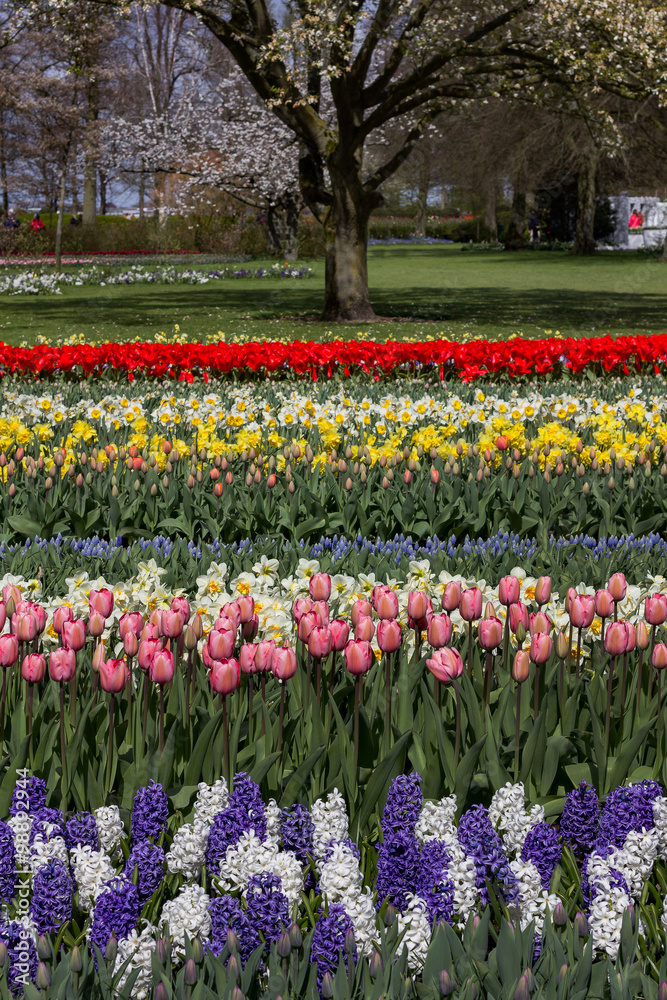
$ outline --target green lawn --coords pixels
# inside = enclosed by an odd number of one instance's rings
[[[543,336],[546,331],[565,335],[667,333],[667,264],[635,254],[605,252],[594,258],[573,258],[566,253],[525,251],[518,253],[461,252],[458,247],[398,247],[370,247],[369,266],[372,301],[382,321],[370,324],[326,324],[314,318],[322,307],[324,261],[309,262],[315,271],[315,278],[295,281],[283,279],[237,279],[200,286],[128,286],[65,288],[60,296],[1,297],[0,302],[0,338],[9,343],[32,341],[40,335],[52,340],[82,333],[88,341],[154,337],[160,333],[171,334],[176,324],[188,338],[233,337],[323,339],[339,337],[413,338],[442,336],[459,340],[480,337],[499,339],[518,334],[529,337]],[[255,261],[250,267],[263,266],[271,262]]]

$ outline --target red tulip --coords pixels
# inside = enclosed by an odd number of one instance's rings
[[[255,656],[255,667],[258,672],[268,672],[271,670],[272,660],[276,648],[276,644],[274,640],[265,640],[258,643]]]
[[[355,631],[355,639],[359,641],[370,641],[373,637],[375,633],[375,625],[370,617],[363,616],[359,618]]]
[[[553,646],[553,641],[548,634],[541,632],[536,632],[532,635],[529,654],[530,660],[536,664],[542,664],[547,662],[552,654]]]
[[[140,637],[144,626],[143,616],[137,612],[126,612],[121,617],[119,621],[119,637],[124,640],[127,633],[131,632],[138,638]]]
[[[349,640],[345,647],[344,656],[346,669],[352,674],[356,676],[362,675],[368,672],[373,662],[373,651],[370,642],[365,640]]]
[[[502,644],[503,638],[503,624],[500,619],[495,616],[481,619],[478,626],[479,637],[480,643],[485,650],[491,651],[497,648]]]
[[[612,596],[613,600],[617,603],[621,601],[626,597],[627,591],[627,585],[625,577],[622,572],[616,572],[610,577],[607,588]]]
[[[330,575],[326,573],[313,573],[309,580],[309,592],[312,599],[316,601],[328,601],[331,595],[332,583]]]
[[[438,649],[448,645],[451,640],[453,630],[451,620],[447,614],[433,615],[427,627],[427,638],[429,643],[434,649]]]
[[[535,597],[536,601],[540,606],[549,602],[551,595],[551,580],[550,576],[543,576],[538,579],[535,588]]]
[[[461,594],[459,605],[459,609],[461,616],[465,621],[470,622],[481,618],[483,598],[482,592],[476,587],[465,589]]]
[[[605,649],[611,656],[617,656],[627,651],[629,639],[629,630],[627,624],[623,622],[611,622],[605,631],[604,642]]]
[[[100,685],[105,692],[110,693],[118,693],[122,691],[130,678],[130,671],[124,659],[109,659],[101,663],[99,667]]]
[[[329,629],[331,633],[332,641],[332,649],[338,652],[343,650],[349,638],[350,628],[349,624],[345,621],[341,619],[335,619],[329,623]]]
[[[169,682],[173,679],[175,670],[173,653],[166,649],[160,649],[155,653],[148,669],[150,680],[158,684],[165,684]]]
[[[222,631],[212,630],[208,635],[206,643],[209,653],[213,659],[221,660],[232,657],[234,651],[236,636],[236,632],[227,629]]]
[[[426,662],[427,667],[440,683],[449,683],[463,675],[464,669],[464,665],[461,657],[457,650],[451,647],[445,647],[435,651],[432,657],[428,658]]]
[[[645,617],[647,622],[651,625],[661,625],[667,618],[667,598],[662,594],[656,594],[645,598]]]
[[[360,616],[372,617],[373,607],[371,603],[364,599],[358,599],[353,603],[351,610],[351,619],[353,627],[355,627]]]
[[[325,601],[315,601],[312,606],[311,613],[317,615],[321,625],[328,625],[329,621],[329,604]]]
[[[272,663],[272,670],[275,677],[282,681],[286,681],[292,678],[295,674],[297,670],[297,660],[295,652],[291,647],[284,646],[282,647],[277,647],[274,653]]]
[[[149,639],[143,639],[139,644],[137,660],[139,667],[144,671],[148,671],[152,662],[153,658],[162,648],[161,640],[154,638]]]
[[[23,679],[31,683],[38,683],[42,681],[45,675],[46,669],[46,660],[45,655],[41,653],[27,655],[23,658],[21,671]]]
[[[63,622],[62,631],[62,640],[63,644],[66,648],[78,651],[84,648],[86,641],[86,623],[82,618]]]
[[[104,588],[98,591],[92,590],[89,594],[89,607],[91,612],[97,612],[107,619],[111,615],[114,605],[114,598],[111,590]]]
[[[331,650],[331,634],[327,626],[316,626],[311,631],[308,638],[308,648],[311,655],[316,659],[327,657]]]
[[[18,657],[18,639],[16,635],[12,634],[0,635],[0,667],[6,668],[13,665],[16,661]]]
[[[504,576],[499,583],[499,602],[506,607],[519,601],[521,588],[519,579],[513,576]]]
[[[519,625],[520,623],[527,633],[530,627],[528,609],[526,605],[519,601],[509,606],[508,613],[509,613],[510,629],[515,636]]]
[[[441,602],[443,610],[450,613],[455,610],[458,609],[461,595],[461,584],[457,581],[451,581],[445,585]]]
[[[54,610],[53,617],[53,627],[55,632],[59,635],[62,633],[62,627],[64,623],[73,621],[74,616],[72,608],[67,605],[61,605]]]
[[[530,674],[530,658],[528,653],[524,650],[519,650],[515,655],[512,670],[513,679],[518,683],[522,683],[526,681]],[[540,633],[539,635],[544,635]]]
[[[584,594],[576,594],[570,603],[569,616],[573,626],[577,628],[589,628],[595,616],[595,600],[593,596]]]
[[[214,662],[209,672],[210,681],[213,691],[221,695],[227,695],[236,690],[240,682],[240,668],[238,660],[234,658],[228,658]]]
[[[63,647],[52,652],[49,659],[49,671],[51,679],[58,682],[69,682],[74,678],[76,670],[76,654],[74,650]]]
[[[402,639],[401,627],[398,621],[394,619],[383,619],[378,623],[377,630],[377,640],[379,648],[386,653],[392,653],[396,651],[400,648]]]

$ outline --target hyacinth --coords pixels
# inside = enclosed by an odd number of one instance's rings
[[[583,780],[578,787],[567,794],[560,822],[560,832],[562,839],[576,851],[586,853],[593,849],[598,831],[599,808],[597,794],[593,786]]]
[[[92,924],[90,930],[91,945],[97,945],[104,958],[107,944],[112,935],[118,940],[127,936],[136,925],[140,910],[140,903],[138,889],[133,883],[122,877],[115,877],[105,883],[95,901]]]
[[[149,838],[158,838],[167,829],[168,815],[168,801],[162,785],[151,779],[148,786],[139,789],[134,799],[131,818],[132,844],[138,843]]]
[[[109,806],[102,806],[95,810],[95,816],[100,844],[101,849],[108,853],[111,853],[116,850],[124,833],[124,829],[118,806],[113,805]]]
[[[165,854],[162,847],[146,840],[133,847],[126,862],[124,873],[126,878],[130,881],[134,881],[135,868],[137,873],[136,882],[139,898],[142,903],[151,897],[163,879],[164,871]]]
[[[335,848],[339,846],[344,846],[359,862],[361,857],[360,851],[358,845],[350,838],[346,838],[342,840],[331,839],[326,845],[321,860],[321,864],[326,863],[330,858]]]
[[[13,792],[9,811],[11,816],[24,812],[32,815],[37,810],[46,806],[46,782],[42,779],[32,776],[19,778]]]
[[[311,942],[310,960],[311,964],[317,963],[317,987],[321,990],[323,977],[328,972],[333,978],[337,971],[341,954],[343,953],[346,969],[348,964],[348,955],[344,949],[347,931],[353,931],[353,923],[342,904],[333,904],[329,909],[327,915],[320,911]],[[355,962],[357,961],[356,945],[353,957]]]
[[[210,873],[218,873],[220,864],[225,858],[228,847],[236,845],[242,833],[248,830],[248,816],[243,810],[229,806],[216,815],[210,828],[206,850],[206,864]]]
[[[391,840],[387,840],[380,846],[378,854],[376,888],[378,910],[386,899],[399,911],[404,911],[408,903],[408,897],[414,890],[415,875],[419,868],[419,845],[413,832],[406,830],[394,833]]]
[[[521,855],[522,861],[531,861],[539,871],[543,889],[548,892],[553,874],[561,858],[562,848],[558,832],[550,823],[542,822],[529,831],[525,839]]]
[[[99,850],[99,837],[96,819],[92,813],[88,812],[81,812],[71,817],[65,825],[65,841],[69,851],[76,847],[88,845],[95,851]]]
[[[308,857],[314,855],[314,844],[313,840],[314,826],[309,810],[300,803],[292,806],[285,807],[281,810],[280,819],[280,832],[283,850],[291,852],[303,863],[308,862]]]
[[[40,934],[45,934],[58,930],[72,915],[72,902],[75,886],[67,865],[60,859],[52,858],[40,866],[33,879],[33,891],[30,907],[30,914]]]
[[[594,853],[592,856],[584,860],[582,867],[582,881],[581,885],[584,902],[587,908],[591,906],[602,888],[600,884],[600,875],[592,870],[589,874],[589,862],[597,857]],[[620,890],[626,894],[630,901],[631,895],[627,881],[623,873],[613,868],[606,868],[602,877],[607,881],[610,890]]]
[[[246,772],[240,772],[234,776],[233,790],[229,797],[229,807],[243,812],[247,817],[247,824],[245,829],[253,829],[257,837],[262,841],[266,838],[266,821],[265,808],[259,787]]]
[[[0,821],[0,899],[6,903],[12,900],[16,894],[17,872],[14,836],[11,828],[5,821]]]
[[[519,894],[516,881],[503,850],[502,841],[492,825],[486,809],[481,804],[473,807],[463,814],[458,829],[458,840],[468,855],[473,858],[477,871],[477,885],[483,907],[489,904],[489,896],[486,883],[488,881],[496,894],[509,904],[518,902]]]
[[[260,943],[258,932],[236,898],[229,895],[224,895],[211,900],[208,907],[212,926],[210,943],[206,947],[216,956],[220,956],[226,945],[228,932],[232,930],[238,940],[239,953],[244,963]]]
[[[430,840],[422,847],[415,889],[417,896],[424,900],[427,908],[430,923],[442,921],[452,924],[454,900],[454,885],[449,875],[450,857],[445,843],[437,840]]]
[[[420,815],[423,799],[420,775],[415,772],[409,775],[400,775],[391,783],[382,817],[382,829],[385,841],[389,840],[396,834],[407,832],[413,833]]]
[[[0,919],[0,940],[7,946],[9,965],[7,980],[11,993],[15,996],[22,996],[24,992],[24,970],[20,967],[27,962],[30,980],[34,983],[37,971],[38,959],[34,941],[32,937],[21,922],[15,921],[7,923]]]
[[[608,795],[600,816],[598,833],[595,842],[595,850],[605,857],[613,847],[622,848],[629,831],[652,830],[655,824],[652,804],[654,800],[662,795],[660,787],[656,782],[644,781],[634,785],[616,788]]]
[[[33,825],[39,822],[49,823],[61,830],[64,836],[65,826],[65,820],[61,810],[44,806],[42,806],[33,813]]]
[[[247,890],[247,913],[252,926],[260,933],[266,943],[277,940],[282,931],[287,929],[290,923],[289,904],[282,890],[280,878],[272,872],[264,872],[250,877]]]

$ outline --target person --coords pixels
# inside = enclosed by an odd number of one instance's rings
[[[46,227],[40,217],[39,213],[35,213],[32,220],[31,225],[31,229],[36,232],[43,230]]]
[[[643,214],[640,210],[637,214],[637,227],[640,228],[644,226],[644,216]]]
[[[10,222],[12,230],[18,230],[20,226],[20,221],[16,215],[14,210],[10,210],[9,215]]]
[[[539,242],[539,219],[536,211],[533,209],[529,215],[528,224],[530,235],[530,242]]]
[[[634,229],[639,228],[641,224],[639,221],[639,217],[634,209],[633,210],[629,219],[629,228]]]
[[[13,229],[12,219],[9,213],[3,217],[2,225],[4,229]]]
[[[70,226],[78,226],[82,224],[82,217],[80,212],[79,215],[72,214],[70,221]]]

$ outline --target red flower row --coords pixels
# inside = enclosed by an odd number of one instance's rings
[[[298,375],[328,378],[337,373],[346,376],[362,372],[379,378],[382,374],[433,370],[439,377],[456,376],[467,382],[489,375],[517,377],[562,372],[580,372],[627,374],[652,368],[656,373],[664,369],[667,358],[667,335],[617,338],[514,340],[506,342],[474,341],[462,344],[447,341],[413,342],[336,341],[322,344],[313,342],[189,343],[182,344],[130,343],[21,348],[0,344],[0,374],[21,373],[41,376],[69,372],[92,376],[116,371],[127,372],[130,380],[137,374],[153,377],[171,377],[190,382],[195,375],[252,374],[267,374],[290,371]]]
[[[77,253],[63,253],[63,258],[70,256],[100,256],[104,257],[111,256],[138,256],[145,255],[149,256],[176,255],[180,256],[189,255],[198,255],[202,251],[194,250],[94,250]],[[44,256],[55,256],[55,251],[46,250],[42,252]]]

